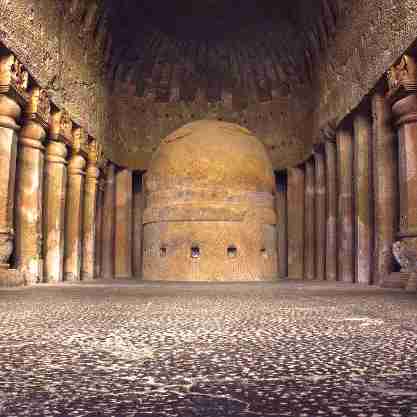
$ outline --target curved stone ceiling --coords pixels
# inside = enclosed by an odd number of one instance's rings
[[[106,58],[107,74],[112,84],[115,109],[109,130],[108,154],[115,162],[137,169],[145,169],[150,156],[164,136],[187,122],[200,118],[214,118],[238,123],[252,130],[266,145],[276,169],[295,163],[307,155],[311,140],[306,140],[312,122],[308,119],[314,105],[313,90],[316,64],[335,30],[337,18],[342,12],[346,0],[237,1],[207,0],[156,0],[148,1],[120,0],[116,2],[109,0],[106,4],[108,12],[109,37]]]

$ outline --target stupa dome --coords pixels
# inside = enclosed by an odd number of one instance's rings
[[[208,120],[203,120],[185,125],[164,139],[153,157],[145,177],[146,208],[144,214],[144,279],[163,280],[260,280],[273,278],[276,273],[276,216],[274,208],[274,176],[270,160],[262,143],[246,129],[234,124]]]

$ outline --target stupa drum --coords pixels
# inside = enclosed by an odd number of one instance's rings
[[[145,280],[204,281],[241,281],[271,280],[277,276],[276,230],[276,216],[274,206],[275,183],[271,164],[263,144],[247,130],[235,124],[215,121],[203,120],[188,124],[173,133],[163,140],[159,148],[155,153],[145,177],[146,208],[144,214],[144,247],[143,276]]]

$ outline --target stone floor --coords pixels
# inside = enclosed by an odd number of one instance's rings
[[[97,416],[208,417],[303,416],[308,417],[329,416],[376,417],[417,416],[417,297],[399,291],[341,285],[288,283],[274,284],[193,284],[171,284],[160,286],[156,283],[145,285],[87,285],[39,286],[27,289],[0,291],[0,416]]]

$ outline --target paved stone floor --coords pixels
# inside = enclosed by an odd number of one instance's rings
[[[327,416],[378,417],[417,416],[417,297],[399,291],[363,288],[343,285],[283,283],[278,284],[203,284],[98,285],[39,286],[28,289],[0,291],[0,416],[124,416],[183,417]]]

